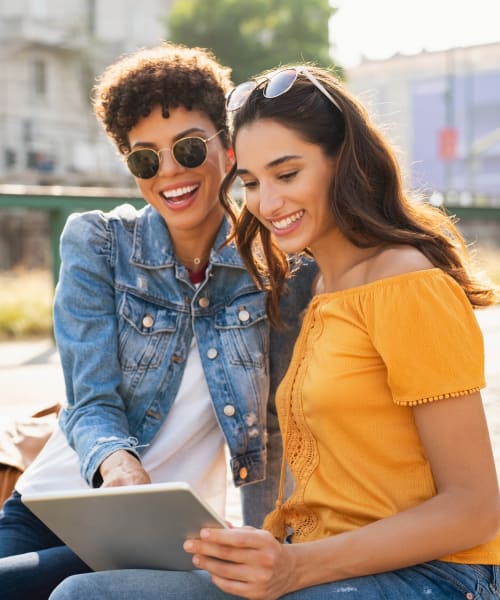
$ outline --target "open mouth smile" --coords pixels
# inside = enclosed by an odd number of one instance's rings
[[[160,193],[163,198],[169,202],[174,203],[179,203],[184,201],[191,197],[194,192],[200,187],[196,184],[194,185],[184,186],[177,188],[168,190]]]
[[[281,231],[288,229],[292,225],[298,221],[302,218],[305,212],[304,210],[299,210],[299,211],[279,220],[272,220],[271,223],[274,229]]]

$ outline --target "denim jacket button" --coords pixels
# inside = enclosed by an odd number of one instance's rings
[[[213,348],[209,348],[207,352],[207,357],[212,360],[213,359],[214,359],[218,356],[218,352],[217,349],[212,347]]]
[[[246,322],[250,319],[250,315],[248,311],[244,309],[243,309],[239,311],[238,316],[238,317],[241,322]]]
[[[142,325],[146,328],[148,328],[152,327],[154,323],[154,319],[152,315],[148,314],[146,315],[145,315],[142,321]]]
[[[176,364],[181,364],[183,361],[183,357],[179,355],[174,353],[171,357],[171,362],[178,363]]]
[[[225,415],[226,416],[230,417],[234,415],[236,411],[234,406],[229,404],[228,404],[224,406],[223,411]]]
[[[210,302],[209,298],[205,297],[201,297],[203,298],[200,298],[198,303],[201,308],[206,308],[209,306]]]
[[[239,477],[244,480],[245,479],[248,477],[248,470],[245,468],[247,467],[242,467],[239,472]]]

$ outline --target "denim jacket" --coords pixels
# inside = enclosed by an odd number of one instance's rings
[[[291,327],[285,332],[271,333],[265,309],[266,294],[258,289],[248,274],[234,245],[221,246],[229,231],[229,222],[224,218],[212,250],[204,281],[197,287],[190,282],[187,269],[176,259],[167,226],[157,211],[149,205],[138,211],[129,205],[123,205],[108,213],[94,211],[70,216],[61,237],[61,272],[54,303],[54,328],[65,379],[67,403],[61,413],[61,427],[80,458],[82,475],[90,485],[100,485],[98,469],[103,460],[116,450],[125,449],[139,457],[152,441],[167,416],[179,389],[192,336],[196,338],[215,414],[229,449],[232,474],[236,486],[262,481],[243,502],[245,521],[260,525],[260,521],[276,496],[281,448],[277,419],[274,410],[274,391],[287,366],[299,325],[300,313],[308,304],[314,268],[306,264],[301,275],[293,279],[289,294],[284,298],[283,315]],[[266,478],[266,458],[270,461]]]

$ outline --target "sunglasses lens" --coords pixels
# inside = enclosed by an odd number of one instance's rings
[[[227,104],[227,108],[229,112],[234,111],[239,109],[244,104],[251,93],[256,87],[256,83],[253,81],[247,81],[235,87],[230,93],[228,97]]]
[[[172,150],[175,160],[182,166],[188,168],[194,168],[203,164],[207,156],[207,146],[205,141],[200,138],[192,137],[194,138],[184,138],[175,143]]]
[[[297,70],[292,68],[279,71],[271,76],[263,92],[264,96],[269,99],[278,97],[288,91],[294,83],[297,77]]]
[[[153,177],[157,174],[159,167],[159,157],[152,149],[141,149],[133,152],[127,156],[126,162],[131,173],[136,177],[143,179],[148,179]]]

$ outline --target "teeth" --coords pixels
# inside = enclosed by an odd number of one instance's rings
[[[193,185],[191,186],[186,186],[164,192],[161,193],[167,200],[170,199],[176,198],[183,195],[190,193],[197,189],[198,185]]]
[[[298,220],[301,219],[304,214],[305,210],[301,210],[283,219],[275,221],[272,221],[272,225],[277,229],[285,229]]]

